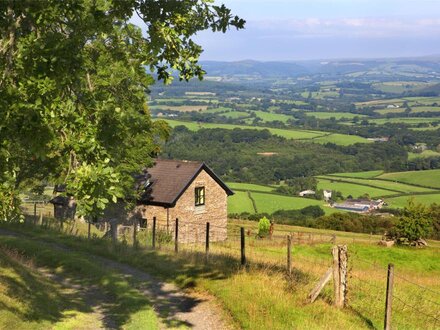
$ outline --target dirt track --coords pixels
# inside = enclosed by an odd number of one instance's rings
[[[208,295],[204,295],[194,292],[189,292],[183,291],[173,284],[161,281],[147,273],[125,264],[95,255],[86,255],[89,259],[100,264],[104,268],[111,269],[121,274],[134,285],[132,286],[137,289],[153,303],[153,307],[160,319],[162,329],[175,328],[207,329],[220,330],[234,329],[226,320],[225,322],[225,313],[215,301],[213,297]],[[90,288],[90,291],[84,291],[82,295],[86,301],[95,306],[94,312],[100,315],[105,324],[104,328],[110,329],[115,327],[111,319],[111,315],[106,315],[106,311],[99,307],[108,303],[108,297],[101,293],[97,292],[98,288]],[[43,241],[27,235],[3,229],[0,229],[0,235],[20,237],[24,237],[66,252],[77,252],[69,247],[59,244]],[[58,282],[61,282],[67,286],[73,285],[67,280],[58,278],[46,271],[45,275]]]

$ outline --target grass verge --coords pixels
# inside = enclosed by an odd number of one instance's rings
[[[14,250],[34,260],[37,267],[44,267],[62,278],[67,278],[78,287],[90,287],[97,286],[108,298],[100,307],[109,318],[112,325],[118,328],[131,329],[147,328],[152,329],[158,328],[158,319],[148,299],[138,291],[132,288],[131,284],[121,275],[99,266],[88,256],[83,253],[59,250],[35,240],[12,237],[0,236],[1,249]],[[52,290],[50,286],[44,284],[40,279],[38,283],[34,281],[36,290],[41,292],[35,296],[36,301],[28,307],[30,313],[36,313],[36,319],[48,320],[42,323],[43,328],[47,328],[47,322],[61,329],[69,328],[73,329],[79,327],[69,309],[63,305],[64,300],[56,294],[57,290]],[[33,328],[33,321],[26,314],[22,314],[14,321],[22,325],[14,328]],[[81,296],[72,301],[78,301],[79,306],[84,309],[84,305],[89,303],[81,300]],[[54,303],[57,307],[40,308],[41,301],[46,302],[41,305]],[[30,277],[24,274],[16,277],[18,282]],[[92,313],[89,305],[82,313]],[[106,324],[106,318],[104,318],[102,326],[110,328],[110,324]],[[57,324],[62,321],[69,322],[65,324]],[[96,328],[96,323],[89,327]],[[19,301],[23,299],[18,296]]]

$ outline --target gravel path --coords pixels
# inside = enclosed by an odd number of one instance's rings
[[[48,269],[43,267],[37,267],[35,270],[50,280],[59,284],[65,289],[71,291],[76,299],[80,299],[86,306],[90,307],[92,311],[92,315],[88,314],[99,324],[88,324],[81,327],[81,330],[110,329],[118,329],[117,325],[108,310],[108,309],[113,303],[112,298],[102,292],[98,286],[94,285],[86,287],[69,278],[65,278],[52,272]]]
[[[164,329],[180,327],[202,330],[208,329],[217,330],[224,330],[233,329],[229,322],[225,321],[225,314],[221,307],[216,304],[214,298],[208,295],[203,295],[199,293],[183,291],[173,284],[161,281],[147,273],[125,264],[95,255],[86,255],[92,260],[100,264],[104,267],[115,271],[121,274],[132,283],[134,287],[144,294],[153,304],[154,309],[162,321],[161,328]],[[0,235],[21,237],[25,237],[67,252],[73,252],[74,250],[64,245],[42,241],[32,236],[3,229],[0,229]],[[105,309],[96,307],[95,312],[101,314],[106,328],[114,328],[111,319],[111,315],[106,315]],[[86,296],[86,301],[94,296],[97,299],[106,299],[103,295],[93,291],[98,288],[91,288],[92,294]],[[89,302],[94,306],[99,306],[94,300]]]

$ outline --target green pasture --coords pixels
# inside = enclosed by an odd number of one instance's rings
[[[235,191],[234,195],[228,197],[228,214],[240,214],[244,212],[247,212],[251,214],[255,213],[254,208],[252,202],[249,198],[247,192],[243,191]]]
[[[392,99],[382,99],[374,100],[363,102],[357,102],[355,103],[356,107],[378,106],[386,106],[392,104],[402,106],[406,99],[396,98]]]
[[[419,185],[429,187],[440,188],[440,168],[435,170],[415,171],[398,172],[390,173],[385,173],[379,176],[378,178],[394,181],[404,182],[405,183]]]
[[[350,145],[356,143],[371,143],[371,141],[359,136],[324,132],[320,131],[304,130],[293,130],[256,126],[250,126],[229,124],[211,123],[202,123],[190,122],[166,119],[160,119],[167,122],[172,128],[180,125],[184,125],[190,130],[196,131],[202,128],[209,129],[215,128],[230,129],[240,128],[243,129],[254,129],[261,130],[265,129],[269,130],[272,134],[284,137],[288,139],[301,140],[310,140],[310,142],[325,144],[323,143],[334,143],[340,145]]]
[[[164,110],[175,111],[184,112],[199,111],[203,111],[207,110],[208,106],[209,105],[183,105],[175,106],[167,105],[163,104],[165,105],[160,105],[150,106],[149,108],[152,110],[159,110],[166,111]]]
[[[237,119],[247,117],[249,117],[250,114],[248,112],[238,111],[232,111],[228,112],[222,113],[220,115],[228,118]]]
[[[424,150],[424,151],[420,153],[416,153],[410,152],[408,154],[408,159],[411,160],[419,158],[440,157],[440,153],[432,150]]]
[[[202,112],[205,113],[216,113],[228,111],[235,111],[231,108],[225,107],[220,106],[222,107],[208,107],[208,109]]]
[[[438,130],[440,127],[440,126],[428,126],[424,127],[410,127],[411,130],[419,131],[432,130]]]
[[[359,184],[353,183],[340,182],[329,179],[318,178],[318,189],[332,190],[341,192],[344,198],[350,195],[354,198],[367,194],[371,197],[374,198],[382,196],[387,195],[393,194],[394,193],[384,189],[365,186]]]
[[[254,200],[257,208],[258,213],[272,213],[279,210],[295,210],[304,208],[308,206],[316,205],[322,207],[327,214],[336,212],[335,209],[326,206],[325,202],[313,199],[298,197],[287,196],[262,192],[258,192],[254,191],[250,191],[251,196]],[[248,192],[242,191],[235,191],[234,195],[228,198],[228,214],[237,213],[239,214],[243,212],[255,213],[251,199],[249,197]],[[256,189],[261,189],[261,187],[257,187]]]
[[[318,92],[311,92],[311,98],[319,100],[329,98],[338,98],[339,96],[339,92],[337,91],[320,91]],[[309,97],[309,93],[308,91],[306,92],[302,92],[301,95],[303,98],[307,98]]]
[[[387,118],[369,119],[367,120],[371,123],[375,123],[381,125],[391,123],[401,123],[406,124],[413,125],[421,123],[428,123],[428,124],[436,121],[440,121],[440,118],[435,118],[415,117],[398,117],[396,118]]]
[[[420,106],[416,107],[412,107],[411,110],[412,113],[425,112],[440,112],[440,107],[430,106]]]
[[[329,143],[329,142],[341,145],[350,145],[356,143],[372,143],[364,138],[355,135],[335,134],[320,131],[302,130],[293,130],[281,129],[257,126],[251,126],[228,124],[206,123],[202,123],[179,121],[178,120],[163,119],[172,127],[183,125],[189,129],[195,131],[204,128],[209,129],[213,128],[232,129],[238,128],[245,129],[258,129],[256,130],[268,129],[272,134],[281,136],[289,139],[304,140],[309,140],[310,142],[321,143]]]
[[[261,111],[253,111],[257,116],[257,117],[261,118],[264,122],[277,121],[286,122],[290,119],[293,119],[293,117],[288,115],[274,113]]]
[[[403,108],[384,108],[386,109],[382,109],[374,110],[374,111],[382,115],[385,115],[389,113],[401,113],[405,112],[405,109]]]
[[[384,172],[381,170],[372,170],[374,171],[355,172],[335,173],[331,174],[331,176],[347,177],[358,178],[373,178],[378,176],[382,174]]]
[[[440,194],[425,194],[423,195],[403,196],[392,198],[387,198],[386,201],[389,206],[389,207],[396,208],[403,208],[407,205],[409,200],[413,199],[416,203],[424,204],[424,205],[428,206],[434,203],[440,204]]]
[[[429,83],[417,82],[410,81],[406,82],[397,81],[395,82],[386,82],[373,84],[373,87],[376,89],[386,93],[392,93],[399,94],[416,89],[418,89],[429,86],[430,85]]]
[[[360,185],[369,185],[378,188],[386,190],[392,190],[398,192],[404,193],[427,192],[433,191],[432,189],[410,185],[405,184],[403,183],[371,179],[347,178],[341,178],[341,180]],[[320,176],[320,178],[332,179],[332,177]],[[392,191],[388,191],[387,195],[394,193]]]
[[[157,98],[152,101],[154,101],[158,103],[165,103],[174,102],[172,103],[177,102],[181,102],[186,99],[183,98]]]
[[[253,191],[260,192],[271,192],[275,189],[274,188],[270,186],[253,184],[246,183],[226,182],[227,186],[233,190]]]
[[[360,115],[346,112],[306,112],[307,116],[312,116],[318,119],[326,119],[335,118],[336,120],[347,119],[352,119],[356,117],[363,118],[368,117],[364,115]]]
[[[298,100],[288,100],[272,99],[271,102],[275,104],[279,103],[295,105],[307,105],[308,103],[304,101]]]
[[[325,206],[325,202],[323,201],[300,197],[295,197],[278,195],[272,194],[260,193],[256,193],[252,192],[251,194],[256,203],[258,212],[265,212],[270,214],[278,210],[295,210],[304,208],[308,206],[312,206],[314,205],[322,207],[326,213],[333,213],[333,209],[329,207]]]
[[[374,100],[363,102],[357,102],[354,104],[358,107],[371,106],[386,106],[391,104],[395,104],[401,106],[406,101],[410,107],[415,106],[424,106],[422,105],[430,106],[435,103],[440,104],[440,97],[406,97],[404,98],[382,99]]]
[[[371,143],[371,141],[359,136],[335,133],[331,133],[321,137],[314,138],[312,142],[325,144],[326,143],[333,143],[339,145],[349,145],[357,143]]]

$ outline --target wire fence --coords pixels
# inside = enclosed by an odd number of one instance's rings
[[[115,226],[107,222],[101,222],[89,226],[90,232],[85,234],[73,225],[65,225],[63,231],[73,235],[95,238],[106,238],[113,239],[115,244],[121,244],[143,250],[156,250],[161,253],[186,256],[198,256],[191,259],[202,263],[208,267],[217,260],[226,259],[233,262],[239,267],[250,269],[262,269],[266,271],[288,274],[288,283],[300,283],[310,291],[334,263],[330,248],[337,243],[338,238],[333,234],[319,234],[297,231],[275,230],[270,237],[260,238],[254,229],[234,225],[227,227],[215,224],[200,223],[192,221],[175,220],[165,223],[150,219],[145,227],[142,222]],[[440,278],[426,276],[421,280],[419,275],[413,278],[408,272],[402,273],[396,268],[392,293],[392,305],[391,324],[394,329],[440,329]],[[382,264],[360,257],[349,248],[347,290],[344,305],[362,319],[367,327],[378,328],[384,327],[387,299],[387,268]],[[47,228],[62,228],[59,222],[50,218],[50,211],[44,203],[25,208],[31,216],[29,221]],[[322,293],[330,304],[334,303],[333,287],[329,285]],[[288,255],[288,236],[293,247],[289,259]]]

